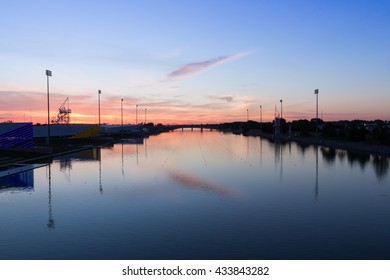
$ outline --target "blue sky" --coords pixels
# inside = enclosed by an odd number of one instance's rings
[[[75,122],[97,122],[97,89],[102,89],[102,118],[104,122],[117,123],[120,99],[124,98],[126,122],[134,122],[135,105],[148,109],[148,120],[165,123],[196,122],[220,122],[246,119],[246,108],[250,113],[250,119],[259,120],[259,106],[262,105],[265,120],[271,120],[276,106],[280,107],[279,99],[283,99],[283,116],[289,120],[315,117],[315,102],[314,89],[319,88],[320,112],[324,120],[343,119],[390,119],[390,16],[390,1],[260,1],[163,1],[21,1],[1,1],[0,20],[0,93],[4,101],[0,106],[0,120],[45,122],[46,83],[45,68],[54,71],[50,82],[52,115],[60,104],[69,96]]]

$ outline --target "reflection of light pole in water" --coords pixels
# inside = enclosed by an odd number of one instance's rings
[[[138,166],[139,163],[139,155],[138,142],[136,145],[136,160]]]
[[[277,140],[276,139],[274,143],[275,151],[275,171],[277,168],[277,163],[280,159],[280,179],[282,179],[283,175],[283,158],[282,154],[283,152],[281,143]]]
[[[246,155],[247,161],[249,164],[249,136],[245,137],[247,138],[247,146],[246,149],[247,147]]]
[[[283,175],[283,147],[281,143],[280,148],[280,159],[281,163],[280,168],[280,179],[282,179]]]
[[[262,137],[259,137],[260,149],[259,148],[260,152],[260,167],[262,164]]]
[[[315,189],[315,198],[317,202],[318,200],[319,194],[319,190],[318,173],[318,146],[315,147],[316,151],[316,172]]]
[[[122,150],[121,148],[122,152],[122,174],[124,177],[124,155],[123,146],[123,142],[122,140],[121,146]]]
[[[145,156],[146,159],[147,157],[147,138],[145,138],[144,141]]]
[[[49,189],[48,194],[48,198],[49,216],[47,226],[50,230],[53,229],[55,229],[55,222],[52,213],[52,209],[51,200],[52,196],[51,191],[51,164],[49,164],[48,167],[48,183]]]
[[[98,149],[97,152],[98,150],[99,164],[99,190],[102,195],[103,193],[102,183],[101,176],[101,151],[99,147]]]

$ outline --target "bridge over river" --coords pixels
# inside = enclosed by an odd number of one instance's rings
[[[182,129],[189,128],[192,130],[195,128],[199,129],[203,131],[203,129],[210,129],[208,130],[220,129],[220,124],[180,124],[176,125],[166,125],[165,127],[169,128],[171,130]]]

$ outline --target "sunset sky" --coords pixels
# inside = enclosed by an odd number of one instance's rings
[[[120,123],[121,97],[123,101],[125,123],[135,123],[135,108],[138,103],[139,120],[144,122],[144,112],[147,107],[147,121],[166,124],[181,123],[217,123],[231,121],[246,121],[248,109],[250,119],[259,121],[259,107],[262,106],[264,122],[274,118],[275,105],[280,112],[280,100],[283,99],[283,117],[290,120],[315,117],[315,100],[314,89],[319,88],[319,113],[325,121],[343,119],[390,119],[390,1],[384,0],[351,1],[341,0],[176,0],[44,1],[1,1],[0,16],[0,122],[9,120],[47,123],[46,79],[45,70],[50,69],[54,75],[50,78],[50,116],[54,115],[58,107],[69,96],[72,122],[98,123],[98,90],[101,90],[101,121],[108,123]]]

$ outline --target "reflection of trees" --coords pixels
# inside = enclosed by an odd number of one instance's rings
[[[297,145],[299,149],[302,154],[303,155],[304,155],[306,151],[310,146],[311,145],[297,142]]]
[[[376,174],[378,178],[382,178],[383,177],[387,174],[389,167],[389,159],[388,157],[376,155],[373,160],[373,166]]]
[[[359,163],[359,164],[361,167],[363,169],[367,163],[368,163],[370,159],[370,155],[368,154],[363,154],[351,152],[347,152],[347,156],[348,162],[352,165],[355,163]]]
[[[60,170],[71,170],[72,168],[72,160],[74,159],[70,158],[60,158]]]
[[[334,164],[336,157],[336,150],[332,148],[329,148],[321,147],[321,150],[322,156],[325,161],[330,164]]]
[[[337,155],[340,161],[344,161],[345,157],[346,157],[346,153],[348,153],[344,150],[339,150],[337,153]]]

